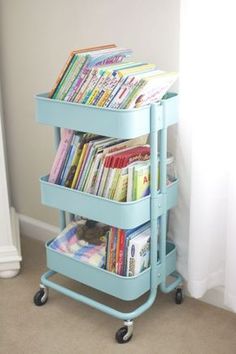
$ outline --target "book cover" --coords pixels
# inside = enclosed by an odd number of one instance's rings
[[[59,177],[69,149],[70,147],[71,141],[73,137],[74,133],[74,131],[70,129],[64,129],[63,134],[58,147],[54,161],[50,172],[48,181],[51,183],[57,183]]]
[[[49,98],[53,98],[52,97],[58,86],[61,80],[62,79],[71,63],[72,59],[73,59],[75,54],[80,53],[88,52],[92,51],[96,51],[100,49],[104,49],[113,48],[117,46],[114,44],[109,44],[107,45],[98,46],[94,47],[86,48],[75,50],[70,53],[68,58],[65,63],[56,80],[49,94]]]
[[[126,173],[123,174],[122,171],[119,175],[117,184],[116,186],[113,190],[113,192],[109,197],[114,200],[120,202],[126,202],[127,198],[127,194],[128,178],[128,174]]]
[[[125,232],[125,240],[124,251],[123,260],[124,258],[123,267],[123,275],[126,276],[127,274],[127,262],[128,246],[131,239],[144,232],[146,232],[147,229],[150,229],[150,222],[145,223],[137,227],[132,229],[124,230]]]
[[[149,264],[150,244],[150,228],[148,229],[142,233],[131,239],[130,240],[128,245],[127,260],[127,276],[133,276],[137,275],[147,268],[148,268]]]
[[[150,163],[148,160],[148,163],[144,164],[139,164],[134,166],[134,175],[133,179],[134,183],[133,188],[133,200],[137,200],[146,196],[150,194]]]
[[[140,75],[143,74],[153,72],[155,68],[155,64],[150,64],[138,63],[138,65],[132,67],[125,70],[120,70],[119,73],[121,77],[124,77],[124,81],[120,81],[121,84],[116,88],[118,88],[114,95],[112,101],[111,99],[109,103],[107,106],[110,108],[117,109],[127,96],[132,89],[138,82],[140,79]]]
[[[173,84],[177,78],[177,73],[162,73],[154,76],[148,77],[150,78],[143,79],[143,85],[139,88],[125,108],[136,108],[159,101]]]

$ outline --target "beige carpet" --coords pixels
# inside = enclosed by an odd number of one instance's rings
[[[151,309],[135,320],[134,335],[130,343],[121,345],[116,343],[114,336],[117,329],[122,325],[122,321],[113,318],[66,297],[50,289],[48,303],[41,307],[36,307],[33,303],[32,299],[38,287],[41,274],[45,271],[45,262],[44,247],[42,243],[22,236],[23,263],[21,273],[13,279],[0,279],[0,354],[9,354],[101,354],[131,353],[142,354],[236,354],[236,315],[227,311],[219,309],[196,300],[185,298],[183,305],[175,305],[172,294],[164,295],[160,294]],[[60,281],[69,287],[80,291],[121,310],[126,311],[130,309],[130,305],[85,287],[67,279],[60,277]],[[141,301],[139,299],[132,307]]]

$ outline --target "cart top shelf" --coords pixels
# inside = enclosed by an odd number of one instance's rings
[[[158,103],[151,106],[147,106],[136,109],[119,109],[101,108],[94,106],[75,103],[52,99],[48,98],[48,93],[36,95],[36,117],[38,122],[58,127],[65,128],[112,137],[129,139],[150,133],[150,113],[153,108],[157,116],[157,130],[161,129],[165,126],[167,127],[177,122],[178,118],[178,96],[174,93],[169,93]]]

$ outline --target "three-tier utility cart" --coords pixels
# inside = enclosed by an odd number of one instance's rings
[[[42,203],[60,210],[60,228],[64,229],[66,225],[66,211],[70,216],[77,215],[120,228],[125,229],[134,228],[150,220],[151,224],[150,259],[150,267],[138,275],[130,277],[121,276],[100,268],[89,265],[57,252],[48,247],[51,241],[46,244],[47,262],[48,271],[41,276],[40,290],[34,295],[34,303],[39,306],[46,303],[48,296],[48,288],[51,288],[77,300],[124,321],[124,325],[116,333],[116,340],[120,343],[128,342],[131,338],[133,333],[133,320],[151,307],[155,300],[158,288],[165,293],[169,293],[175,289],[175,300],[177,304],[182,302],[181,276],[176,272],[176,250],[175,245],[166,239],[168,210],[174,207],[177,202],[177,193],[178,181],[166,186],[167,128],[171,125],[176,123],[178,118],[178,96],[174,93],[168,93],[163,100],[157,103],[137,109],[117,110],[106,108],[101,108],[74,103],[50,99],[47,94],[36,95],[37,113],[37,122],[55,126],[55,138],[57,147],[60,140],[60,128],[68,128],[79,131],[93,133],[110,137],[129,139],[150,133],[151,159],[151,191],[150,195],[139,200],[130,202],[118,202],[48,182],[48,176],[42,177],[40,181]],[[150,292],[146,302],[131,312],[121,312],[108,306],[60,285],[49,278],[57,272],[65,276],[123,300],[130,301],[138,298],[145,293]],[[166,280],[168,276],[173,276],[172,282],[167,284]],[[157,222],[159,217],[159,237]],[[158,172],[160,181],[158,188]],[[158,163],[158,151],[160,163]]]

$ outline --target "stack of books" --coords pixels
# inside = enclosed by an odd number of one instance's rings
[[[143,196],[142,187],[140,182],[142,166],[144,174],[149,165],[150,153],[150,146],[147,144],[148,136],[143,136],[130,140],[102,137],[97,135],[77,132],[69,129],[64,129],[60,143],[50,172],[48,182],[55,183],[67,187],[119,201],[127,201],[127,191],[133,189],[132,198],[137,199]],[[128,186],[128,172],[132,171],[133,178],[130,179],[129,184],[132,180],[133,187]],[[145,179],[145,184],[149,184],[149,170]],[[146,193],[148,193],[148,186]]]
[[[155,65],[143,62],[125,61],[132,53],[131,49],[117,47],[113,44],[103,46],[81,49],[71,52],[49,95],[50,98],[100,107],[108,107],[114,109],[126,109],[137,108],[157,101],[161,99],[177,78],[176,72],[165,72],[157,69]]]
[[[134,229],[124,230],[113,227],[112,226],[107,236],[106,261],[106,268],[107,270],[123,276],[134,276],[146,269],[149,265],[150,241],[150,224],[149,222]]]
[[[127,202],[137,200],[150,194],[150,145],[147,143],[148,139],[148,135],[129,140],[125,140],[114,138],[109,138],[87,133],[83,133],[64,128],[62,136],[48,179],[49,183],[55,183],[66,187],[75,189],[110,199],[120,202]],[[175,182],[173,177],[170,182],[168,177],[167,184]]]

